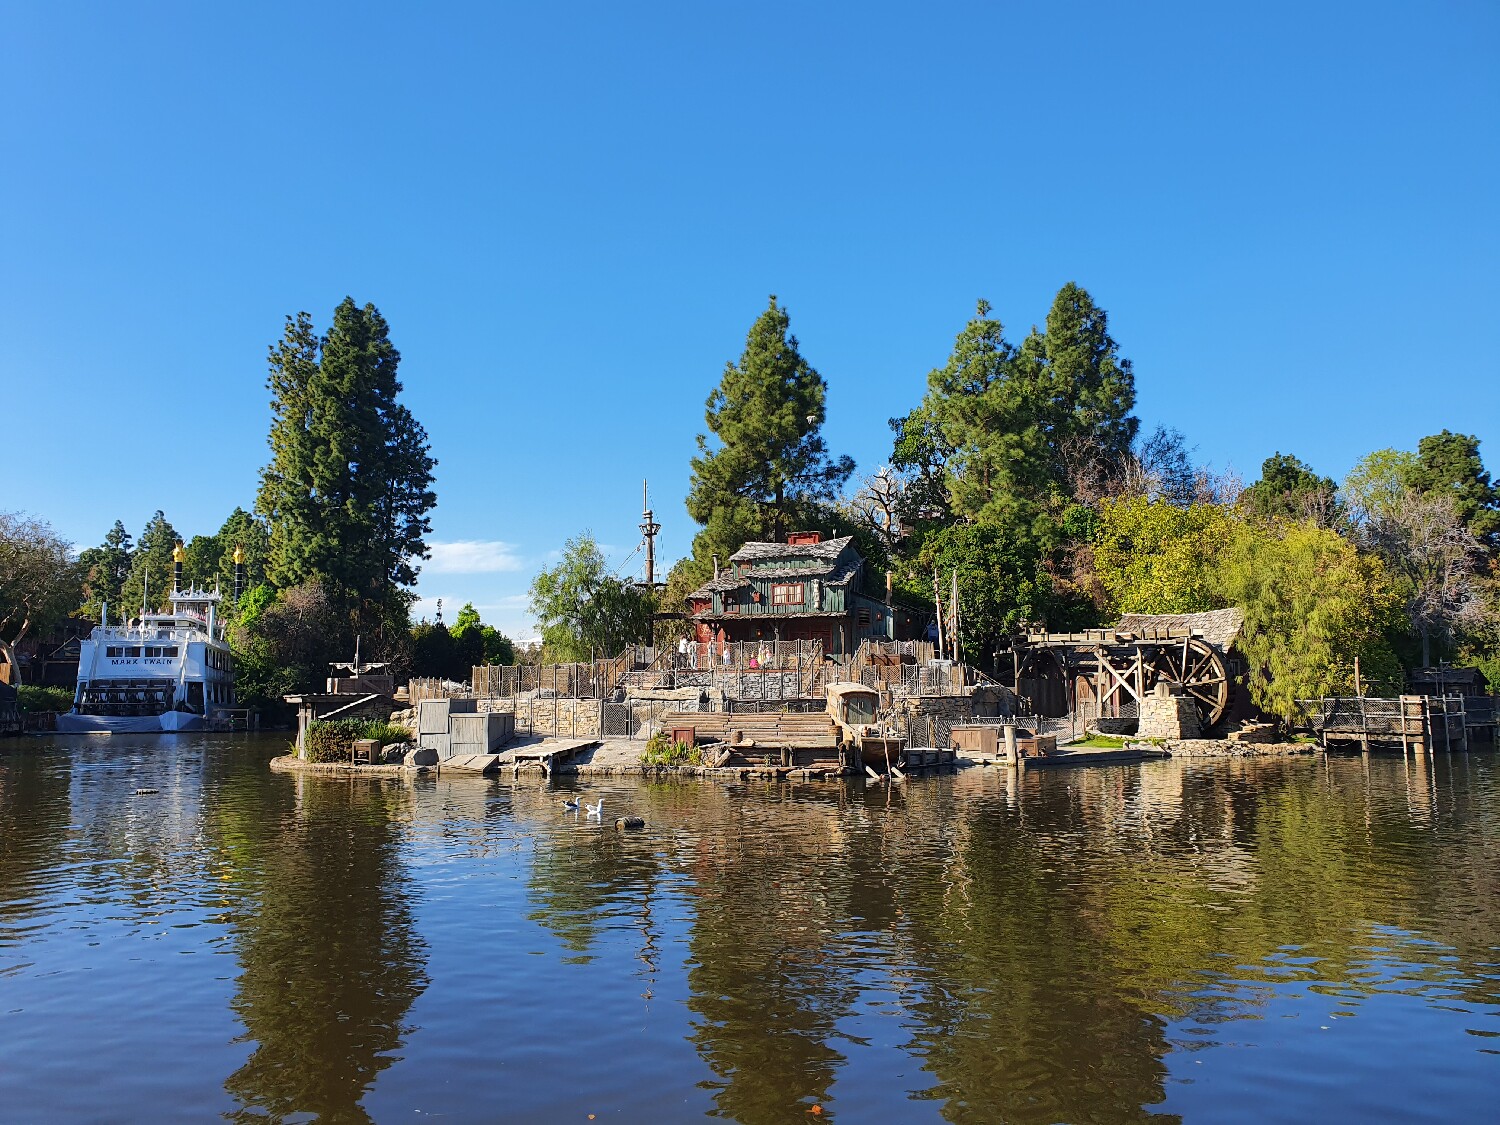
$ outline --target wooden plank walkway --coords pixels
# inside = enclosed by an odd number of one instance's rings
[[[518,774],[523,766],[539,766],[544,775],[548,775],[583,750],[598,746],[601,740],[597,739],[548,740],[532,745],[518,747],[509,753],[514,775]]]

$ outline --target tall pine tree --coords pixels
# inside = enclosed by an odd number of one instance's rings
[[[131,568],[120,591],[121,605],[120,617],[135,616],[143,612],[158,612],[168,608],[173,587],[173,551],[180,540],[177,532],[161,510],[157,510],[140,535],[132,559]],[[117,616],[112,608],[111,617]]]
[[[122,521],[116,520],[101,546],[86,549],[80,554],[79,563],[83,578],[83,614],[97,622],[106,603],[117,620],[122,608],[122,592],[131,567],[133,551],[133,541]]]
[[[925,407],[953,451],[946,464],[955,513],[973,520],[1018,527],[1034,520],[1039,511],[1059,512],[1069,500],[1069,463],[1082,456],[1118,471],[1127,458],[1139,424],[1133,413],[1135,394],[1131,362],[1119,357],[1117,345],[1108,332],[1107,317],[1085,290],[1070,282],[1059,291],[1048,314],[1045,332],[1034,329],[1018,350],[1006,342],[1001,323],[990,316],[986,301],[958,336],[947,365],[930,373]]]
[[[271,529],[267,577],[280,589],[317,581],[350,618],[351,626],[367,633],[399,622],[404,633],[406,611],[430,526],[428,514],[436,499],[431,489],[433,467],[426,432],[398,399],[402,386],[396,375],[400,357],[389,339],[387,323],[373,304],[360,307],[349,297],[338,306],[329,333],[319,340],[307,313],[289,317],[283,339],[270,350],[269,388],[272,393],[271,461],[264,470],[256,507]]]
[[[707,435],[699,435],[687,505],[690,516],[704,528],[694,540],[694,557],[701,566],[716,552],[723,559],[749,539],[779,540],[801,520],[809,519],[818,505],[832,502],[855,468],[849,456],[830,458],[820,430],[826,415],[826,382],[802,357],[796,338],[789,334],[789,315],[772,294],[769,307],[751,326],[740,362],[727,364],[720,383],[706,402],[706,424],[718,444],[711,450]]]

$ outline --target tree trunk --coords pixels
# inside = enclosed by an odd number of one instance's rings
[[[1422,665],[1424,668],[1431,667],[1430,648],[1430,635],[1428,626],[1424,624],[1421,628],[1420,632],[1421,644],[1421,653]]]
[[[18,655],[12,643],[0,637],[0,659],[6,663],[9,669],[9,682],[14,686],[18,686],[20,682],[20,668]],[[15,640],[20,641],[20,635]]]

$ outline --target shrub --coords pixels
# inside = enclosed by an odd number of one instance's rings
[[[667,733],[659,731],[649,739],[642,757],[643,764],[655,766],[701,765],[702,757],[696,745],[688,742],[673,742]]]
[[[311,762],[347,761],[351,754],[354,742],[363,739],[373,739],[383,744],[410,741],[413,736],[407,728],[383,720],[350,718],[333,720],[313,720],[306,731],[304,758]]]
[[[23,712],[67,712],[73,707],[74,692],[66,688],[54,686],[18,685],[19,708]]]

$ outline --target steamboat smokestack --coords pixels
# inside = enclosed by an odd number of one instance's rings
[[[173,587],[174,593],[180,593],[182,588],[183,565],[185,558],[185,551],[182,543],[178,542],[173,551]]]

